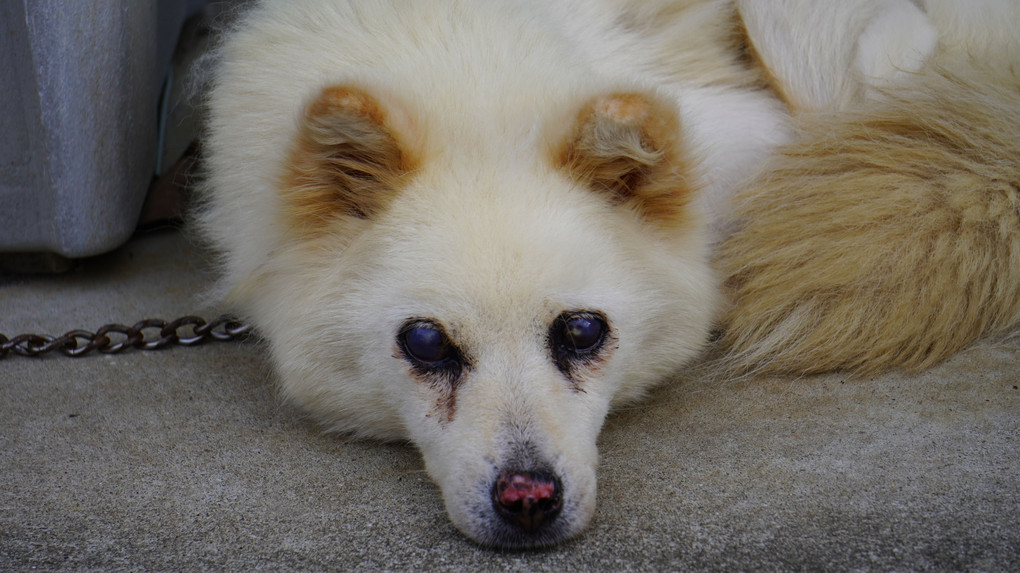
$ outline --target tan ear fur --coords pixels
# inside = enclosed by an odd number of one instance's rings
[[[573,178],[608,196],[613,202],[635,209],[645,218],[660,224],[679,225],[685,221],[693,187],[693,163],[683,149],[680,124],[673,107],[646,94],[620,93],[597,98],[580,111],[571,134],[559,154],[558,161]]]
[[[281,187],[286,223],[289,229],[301,233],[315,232],[339,217],[371,218],[384,209],[401,185],[404,175],[414,169],[415,161],[401,142],[391,114],[374,98],[357,88],[336,86],[325,88],[317,99],[310,104],[305,113],[292,151],[287,161]]]

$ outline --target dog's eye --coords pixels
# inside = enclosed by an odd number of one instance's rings
[[[563,338],[568,348],[576,352],[584,352],[593,350],[601,341],[605,328],[604,322],[595,316],[581,314],[572,316],[563,320]]]
[[[558,316],[550,327],[549,340],[554,360],[559,369],[564,372],[569,372],[575,363],[594,357],[598,352],[604,342],[608,327],[606,320],[600,313],[590,312],[568,312]]]
[[[418,323],[409,326],[404,329],[401,335],[402,344],[409,357],[417,361],[425,363],[435,363],[441,361],[449,355],[449,343],[445,334],[438,326],[428,323]]]
[[[405,356],[417,369],[428,372],[439,371],[447,371],[453,374],[459,374],[460,366],[460,355],[457,349],[450,341],[442,327],[430,321],[416,320],[408,323],[401,330],[398,336],[398,342]]]

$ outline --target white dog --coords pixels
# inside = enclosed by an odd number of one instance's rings
[[[726,367],[800,371],[925,365],[983,335],[1015,326],[1019,315],[1017,189],[1018,81],[1007,70],[1020,11],[1008,0],[985,2],[984,11],[947,1],[812,1],[434,0],[262,0],[242,17],[217,52],[207,139],[207,195],[201,216],[204,232],[223,257],[225,293],[268,339],[284,393],[333,430],[369,437],[412,440],[422,451],[428,472],[440,484],[451,519],[465,534],[484,545],[527,546],[555,543],[578,533],[592,518],[596,496],[596,438],[608,412],[675,374],[702,352],[712,329],[721,319]],[[1014,185],[995,213],[972,193],[946,209],[973,212],[978,225],[996,225],[1008,238],[965,243],[951,253],[926,251],[913,223],[896,224],[900,238],[930,259],[883,255],[892,262],[878,269],[861,267],[888,250],[888,238],[850,232],[869,212],[838,223],[842,206],[876,201],[863,189],[876,169],[853,171],[860,162],[846,161],[826,138],[853,136],[848,125],[867,125],[865,113],[926,113],[937,97],[964,99],[967,116],[954,130],[968,146],[935,137],[926,150],[899,155],[913,132],[862,153],[924,162],[937,151],[956,158],[978,148],[973,164],[993,166],[966,181],[956,162],[911,192],[928,197],[944,187],[938,176],[966,187],[987,185],[1001,173]],[[995,261],[967,271],[973,281],[999,284],[980,309],[961,310],[971,336],[943,349],[912,337],[869,317],[853,281],[833,278],[833,269],[878,277],[871,305],[881,305],[882,281],[981,257]],[[812,354],[807,368],[800,357],[829,319],[876,334]],[[847,196],[798,222],[783,217],[784,209],[841,180]],[[966,79],[936,71],[965,51],[990,61],[990,71]],[[929,346],[929,352],[900,357],[866,353],[879,346]],[[908,292],[950,296],[957,284],[920,284]],[[896,165],[891,165],[884,194],[896,196]],[[729,291],[713,269],[713,247],[722,241],[718,264]],[[960,94],[988,85],[994,94],[984,99]],[[1004,108],[1014,116],[982,123],[981,119]],[[868,136],[878,142],[887,119]]]

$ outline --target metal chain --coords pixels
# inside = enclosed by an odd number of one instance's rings
[[[0,360],[11,354],[26,356],[37,356],[56,351],[71,357],[85,356],[94,350],[108,354],[118,353],[129,348],[145,350],[159,350],[173,345],[192,346],[209,340],[228,341],[247,337],[251,333],[252,325],[238,321],[235,317],[223,315],[208,323],[200,317],[188,315],[168,323],[160,319],[145,319],[130,327],[118,324],[106,324],[94,333],[84,330],[73,330],[59,337],[33,334],[22,334],[9,339],[0,333]],[[146,337],[146,330],[152,334]]]

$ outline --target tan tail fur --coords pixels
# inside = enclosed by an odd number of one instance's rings
[[[803,374],[840,369],[866,373],[893,368],[918,370],[934,364],[983,337],[1002,335],[1020,326],[1020,79],[1009,64],[995,70],[963,66],[953,73],[934,67],[913,78],[909,85],[843,115],[836,123],[830,118],[805,119],[802,134],[737,201],[737,230],[722,244],[716,261],[727,280],[731,303],[723,319],[724,333],[719,341],[725,362],[732,370]]]

